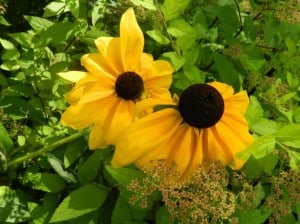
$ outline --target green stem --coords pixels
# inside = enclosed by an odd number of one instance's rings
[[[177,55],[181,55],[180,51],[177,47],[175,43],[175,42],[172,37],[168,32],[167,30],[168,28],[166,21],[164,18],[164,16],[161,10],[160,9],[159,4],[157,0],[154,1],[154,2],[156,6],[159,18],[159,19],[162,23],[163,28],[166,35],[170,42],[173,49],[177,54]]]
[[[75,134],[59,140],[52,144],[48,146],[43,147],[35,151],[29,153],[23,156],[17,158],[7,163],[7,168],[9,168],[17,165],[21,163],[29,160],[39,156],[56,148],[62,145],[72,141],[86,134],[86,132],[81,132]]]

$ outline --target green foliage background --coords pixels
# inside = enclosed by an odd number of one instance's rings
[[[80,58],[83,54],[96,51],[94,40],[100,36],[117,36],[120,17],[128,7],[134,7],[137,18],[145,36],[145,51],[157,58],[163,58],[170,61],[176,70],[171,91],[178,94],[191,84],[216,80],[232,85],[237,90],[246,89],[250,97],[250,103],[246,116],[252,133],[257,140],[239,156],[249,160],[240,172],[254,189],[256,206],[237,209],[233,216],[238,218],[240,223],[294,223],[299,223],[300,209],[300,191],[299,187],[300,143],[300,2],[296,0],[197,0],[124,0],[120,1],[106,0],[0,0],[0,193],[0,223],[168,223],[169,212],[163,205],[159,194],[151,198],[148,207],[144,208],[130,203],[131,192],[126,188],[131,180],[143,178],[144,174],[132,166],[117,169],[108,165],[113,152],[112,147],[97,151],[89,151],[87,144],[88,130],[77,132],[60,124],[60,116],[67,106],[63,96],[73,87],[69,83],[58,77],[56,73],[69,70],[83,70],[80,64]],[[278,207],[268,208],[265,202],[275,196],[287,212],[278,214]],[[230,182],[226,187],[238,196],[246,188],[241,184],[235,189]],[[274,190],[276,186],[285,191],[280,194]],[[281,176],[287,171],[291,178]],[[185,220],[177,220],[178,224]]]

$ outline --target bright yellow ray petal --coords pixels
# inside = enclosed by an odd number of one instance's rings
[[[99,54],[93,53],[91,54],[87,54],[82,56],[81,59],[81,63],[88,71],[94,75],[101,76],[99,77],[104,77],[108,78],[112,80],[115,80],[115,78],[114,74],[110,73],[108,73],[105,63],[103,60],[103,57]]]
[[[246,91],[242,91],[238,93],[233,95],[233,96],[226,99],[225,102],[225,111],[231,111],[238,112],[241,114],[245,114],[246,111],[249,103],[249,99]]]
[[[225,101],[228,97],[230,97],[234,94],[234,90],[231,86],[224,83],[218,82],[212,82],[208,83],[208,84],[214,87],[219,91]]]
[[[109,69],[113,70],[113,76],[117,76],[125,71],[123,65],[121,55],[121,43],[120,38],[106,37],[100,37],[95,40],[96,47],[104,58],[105,61],[109,68]]]
[[[62,72],[58,73],[59,76],[66,80],[73,82],[77,82],[88,75],[90,74],[88,72],[76,71],[69,71],[67,72]]]
[[[103,137],[105,131],[103,128],[103,123],[98,121],[96,121],[93,126],[90,132],[88,141],[89,149],[91,149],[92,150],[106,147],[107,145],[104,140]]]
[[[113,109],[118,102],[118,100],[115,95],[114,97],[113,95],[98,101],[98,106],[100,109],[99,114],[98,112],[97,117],[91,130],[89,138],[89,148],[92,149],[103,148],[110,144],[107,140],[107,129],[105,126],[105,121],[106,121],[108,117],[113,115],[112,113]]]
[[[116,148],[114,156],[111,163],[115,166],[123,166],[131,163],[138,160],[151,151],[158,147],[172,136],[177,129],[178,124],[181,122],[181,118],[177,111],[173,109],[165,109],[154,113],[143,118],[130,125],[128,129],[124,130],[120,135],[116,144]],[[145,164],[139,164],[142,165],[147,165]]]
[[[121,131],[132,123],[134,116],[134,112],[135,106],[133,101],[128,101],[118,98],[117,99],[115,103],[112,107],[109,114],[106,118],[104,123],[105,137],[106,141],[110,144],[115,144],[116,140],[117,139],[120,132]]]
[[[121,49],[121,53],[123,65],[125,71],[134,71],[137,66],[138,63],[143,51],[144,43],[144,37],[142,32],[136,20],[134,12],[132,8],[129,8],[122,16],[120,24],[120,29]]]
[[[100,109],[97,101],[91,103],[80,105],[72,105],[62,114],[61,121],[63,125],[67,125],[77,130],[88,127],[90,125],[95,121],[101,109]]]
[[[155,69],[156,67],[158,74],[156,75],[160,76],[164,76],[171,75],[174,71],[174,70],[170,63],[166,61],[162,60],[157,60],[153,62],[154,64]]]
[[[194,147],[193,145],[193,154],[191,155],[191,159],[183,174],[181,176],[181,180],[185,180],[192,175],[193,172],[198,168],[199,168],[199,165],[202,164],[203,158],[203,145],[200,139],[202,139],[203,132],[200,132],[194,128],[193,129],[194,133],[192,135]]]
[[[226,148],[226,144],[224,144],[224,139],[221,139],[214,125],[213,127],[204,129],[202,130],[203,134],[202,134],[204,146],[203,150],[204,154],[204,161],[210,162],[219,161],[224,165],[227,165],[233,158],[232,154]],[[227,139],[227,141],[234,141],[231,139]]]
[[[156,76],[158,72],[154,65],[154,62],[153,57],[151,54],[143,53],[142,54],[138,62],[137,66],[134,71],[135,72],[140,75],[143,79],[144,80],[146,80],[151,79],[151,78]]]
[[[157,97],[153,97],[143,100],[137,102],[135,109],[135,114],[138,115],[143,112],[150,109],[154,108],[155,106],[164,105],[174,105],[174,103],[172,100],[170,93],[167,90],[159,92]]]
[[[111,94],[114,90],[114,81],[105,77],[101,77],[96,75],[91,74],[81,79],[76,83],[74,87],[65,97],[68,103],[72,104],[76,104],[80,101],[86,102],[90,102],[94,100],[88,99],[86,98],[85,94],[91,90],[89,89],[93,89],[98,88],[96,89],[102,93],[97,93],[100,94],[103,96],[98,98],[98,99],[103,98],[104,95],[109,95],[108,92]]]
[[[148,97],[150,98],[157,99],[167,102],[164,104],[175,104],[171,96],[171,93],[167,90],[169,89],[163,88],[155,88],[157,89],[152,89],[148,91]]]
[[[171,165],[174,160],[177,172],[181,175],[186,169],[189,165],[191,158],[191,157],[194,153],[194,149],[195,143],[193,138],[194,134],[193,128],[188,125],[189,124],[183,123],[178,128],[176,132],[173,137],[174,139],[174,143],[176,143],[170,147],[172,147],[172,151],[168,158],[168,161]]]
[[[78,104],[82,104],[89,103],[91,102],[100,100],[113,94],[115,95],[116,97],[114,88],[107,88],[100,86],[94,86],[90,87],[87,87],[85,92],[82,96],[78,102]]]
[[[172,82],[172,76],[170,75],[166,76],[160,76],[154,77],[150,79],[144,81],[145,92],[146,91],[148,91],[152,89],[159,88],[164,88],[168,89],[170,86]]]

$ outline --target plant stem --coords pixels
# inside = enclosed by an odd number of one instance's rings
[[[159,19],[162,23],[163,28],[166,35],[170,42],[173,49],[177,54],[177,55],[181,55],[180,51],[177,47],[175,43],[175,42],[172,37],[168,32],[167,30],[168,28],[166,21],[164,18],[164,16],[160,9],[159,4],[157,0],[154,0],[154,2],[156,6],[158,14]]]
[[[7,168],[9,168],[17,165],[21,163],[29,160],[39,156],[56,148],[62,145],[72,141],[86,134],[86,132],[81,132],[75,134],[59,140],[52,144],[41,148],[35,151],[29,153],[23,156],[17,158],[7,163]]]

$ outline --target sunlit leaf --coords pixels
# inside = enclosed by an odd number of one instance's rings
[[[276,138],[276,142],[277,141],[284,145],[296,148],[300,148],[300,140],[299,136],[300,130],[300,125],[298,124],[292,124],[294,125],[289,125],[285,126],[278,130],[276,134],[275,133]]]
[[[107,197],[107,190],[101,186],[99,187],[95,185],[89,184],[77,189],[69,194],[61,203],[55,211],[49,223],[59,222],[73,219],[89,213],[99,208]]]
[[[165,0],[162,6],[162,11],[166,20],[171,20],[176,18],[179,17],[179,16],[187,6],[189,2],[189,0]]]

